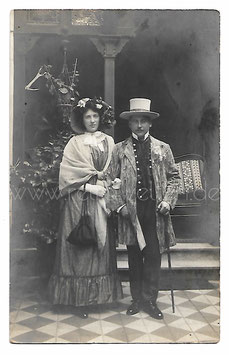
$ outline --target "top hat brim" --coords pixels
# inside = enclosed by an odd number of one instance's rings
[[[125,111],[120,114],[120,118],[124,119],[128,119],[132,117],[135,117],[140,115],[145,116],[151,119],[152,120],[159,117],[160,116],[159,113],[150,111]]]

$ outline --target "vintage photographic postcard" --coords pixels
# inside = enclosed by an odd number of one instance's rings
[[[215,10],[118,10],[95,9],[61,10],[57,9],[33,10],[11,10],[11,76],[12,80],[10,188],[11,231],[10,240],[10,343],[150,343],[217,343],[219,339],[219,115],[219,71],[220,13]]]

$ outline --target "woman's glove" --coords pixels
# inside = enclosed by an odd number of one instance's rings
[[[89,184],[87,183],[85,187],[85,191],[95,195],[102,198],[102,196],[103,198],[106,192],[106,189],[102,186]]]
[[[97,180],[96,185],[104,187],[106,186],[105,183],[107,182],[104,180]]]
[[[98,202],[108,216],[112,213],[111,212],[106,206],[106,204],[105,199],[99,199]]]

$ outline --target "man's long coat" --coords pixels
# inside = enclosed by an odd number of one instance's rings
[[[107,207],[113,211],[125,203],[129,213],[129,219],[118,215],[118,233],[119,243],[129,245],[137,243],[137,223],[136,192],[137,174],[135,158],[133,149],[132,138],[130,137],[122,142],[116,144],[114,148],[110,165],[107,171],[107,176],[108,186],[117,177],[121,179],[121,188],[117,191],[110,186],[107,198]],[[179,173],[176,167],[172,153],[169,145],[150,136],[151,148],[152,170],[154,180],[156,195],[156,206],[162,201],[168,202],[173,210],[177,201],[179,181]],[[170,246],[176,245],[175,238],[170,216],[166,217],[156,211],[156,228],[161,254],[166,248],[166,237],[168,238]]]

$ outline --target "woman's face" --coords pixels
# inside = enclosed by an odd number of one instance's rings
[[[99,114],[91,109],[89,109],[84,113],[83,118],[83,122],[87,132],[88,132],[92,133],[97,131],[99,126],[100,121],[100,117]]]

